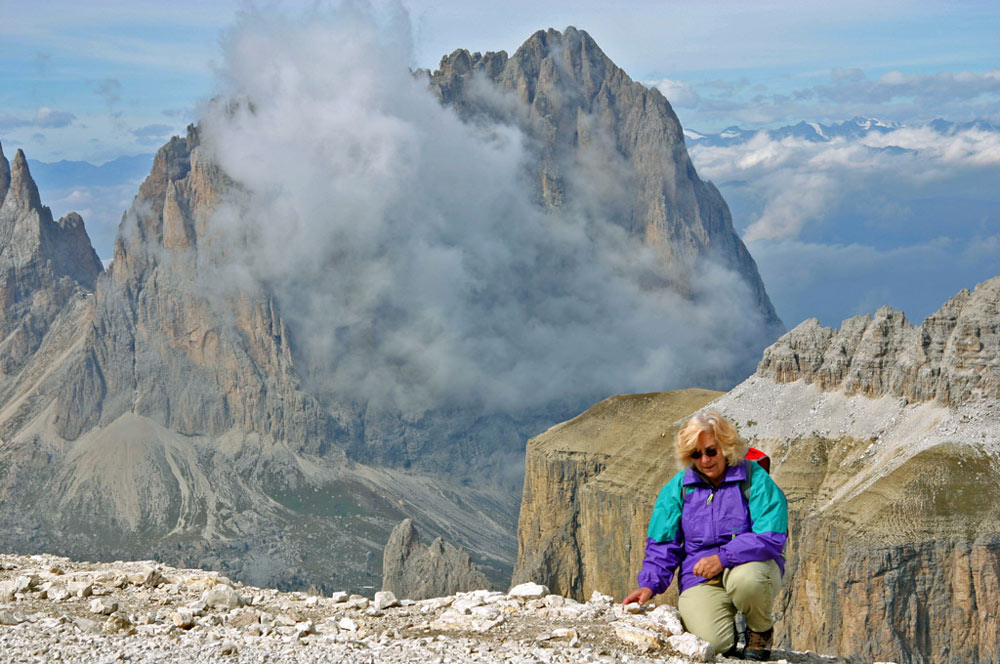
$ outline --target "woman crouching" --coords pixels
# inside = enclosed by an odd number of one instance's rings
[[[784,565],[783,551],[787,536],[787,504],[784,494],[762,467],[743,458],[747,450],[732,424],[714,411],[692,417],[676,435],[676,455],[682,468],[659,492],[649,524],[645,558],[638,580],[640,588],[627,595],[623,603],[644,602],[666,590],[680,566],[678,609],[686,630],[710,642],[717,652],[731,656],[738,655],[735,614],[742,611],[747,623],[745,659],[769,660],[773,634],[772,603],[780,588]]]

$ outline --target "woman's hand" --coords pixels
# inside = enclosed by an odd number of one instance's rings
[[[692,570],[695,575],[708,579],[714,578],[724,570],[718,555],[713,555],[701,559],[697,561]]]
[[[644,604],[650,600],[653,594],[652,590],[649,588],[643,587],[634,591],[624,598],[622,605],[623,607],[628,604],[635,602],[637,602],[641,605]]]

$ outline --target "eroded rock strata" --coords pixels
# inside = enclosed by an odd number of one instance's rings
[[[686,414],[711,406],[733,419],[744,437],[771,455],[773,474],[789,498],[791,522],[785,587],[779,603],[776,637],[783,646],[910,662],[1000,662],[1000,430],[1000,403],[997,398],[1000,343],[1000,277],[954,297],[920,326],[909,325],[901,314],[884,308],[873,317],[847,320],[840,330],[823,329],[808,320],[767,349],[756,374],[725,395],[681,402],[683,393],[615,397],[531,440],[529,446],[515,579],[532,577],[576,598],[595,587],[618,594],[632,587],[643,554],[644,532],[657,490],[676,471],[671,439]]]

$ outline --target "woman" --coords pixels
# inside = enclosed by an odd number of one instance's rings
[[[769,659],[773,633],[772,602],[779,591],[784,567],[783,550],[787,536],[787,506],[785,496],[762,467],[744,459],[746,448],[732,424],[716,412],[708,412],[691,418],[677,434],[675,446],[677,458],[683,468],[660,490],[650,519],[645,558],[638,580],[640,588],[629,594],[622,604],[647,602],[653,595],[665,592],[680,565],[678,609],[686,629],[711,643],[717,652],[732,656],[737,654],[734,617],[738,611],[746,615],[747,629],[743,658],[763,661]]]

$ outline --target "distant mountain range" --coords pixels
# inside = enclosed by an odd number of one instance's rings
[[[775,129],[743,129],[737,126],[731,126],[716,134],[703,133],[688,129],[684,130],[685,140],[689,146],[701,145],[710,146],[728,146],[741,144],[762,133],[773,139],[796,138],[812,142],[829,142],[836,139],[854,139],[873,134],[885,134],[901,129],[914,127],[895,122],[887,122],[872,118],[857,116],[847,121],[828,125],[815,122],[802,121],[793,125],[788,125]],[[988,131],[998,131],[997,127],[982,120],[963,123],[955,123],[941,119],[937,119],[926,125],[940,135],[950,135],[964,130],[977,129]]]
[[[120,156],[99,166],[87,161],[77,161],[63,160],[56,162],[45,162],[29,159],[28,164],[32,175],[38,187],[44,191],[77,186],[113,186],[130,182],[139,183],[149,174],[155,154],[139,154],[130,156]]]

